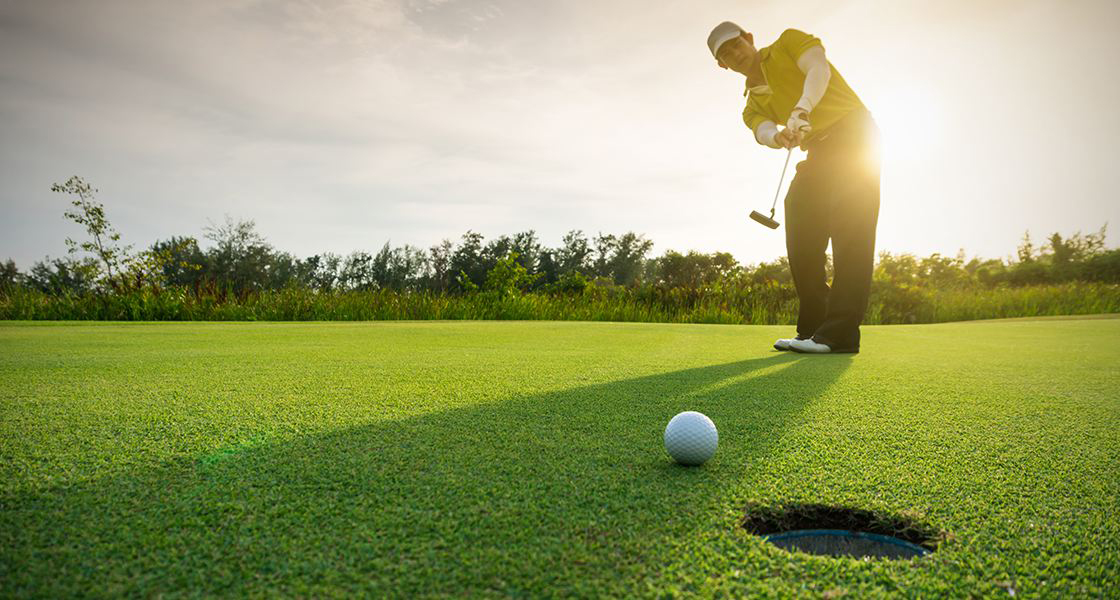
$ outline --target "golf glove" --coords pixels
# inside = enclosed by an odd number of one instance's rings
[[[811,130],[809,119],[808,111],[799,107],[795,107],[788,120],[786,126],[791,131],[803,135],[808,134]]]

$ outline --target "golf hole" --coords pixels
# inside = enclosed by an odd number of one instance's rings
[[[744,529],[787,551],[798,551],[821,556],[892,559],[910,559],[927,555],[936,549],[937,543],[946,538],[944,534],[908,515],[888,515],[867,510],[814,504],[797,504],[781,506],[749,505],[741,524]]]

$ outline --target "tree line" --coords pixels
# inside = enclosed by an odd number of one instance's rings
[[[739,264],[730,253],[667,252],[652,258],[653,241],[633,232],[589,236],[579,229],[567,232],[559,247],[545,247],[532,230],[489,239],[470,229],[455,242],[446,239],[426,249],[409,245],[393,246],[387,242],[377,252],[357,251],[344,255],[326,253],[300,258],[274,247],[257,231],[253,221],[230,219],[204,227],[203,241],[188,235],[159,240],[140,252],[120,244],[120,236],[109,221],[93,187],[77,176],[50,189],[71,199],[63,217],[85,228],[86,240],[67,239],[68,255],[38,261],[24,274],[11,259],[0,265],[0,288],[29,288],[52,295],[125,292],[145,288],[182,288],[198,293],[244,295],[296,287],[321,292],[392,291],[461,294],[489,289],[503,295],[516,293],[581,294],[588,286],[719,291],[727,287],[792,285],[786,258],[752,265]],[[876,285],[902,289],[913,287],[957,288],[1041,285],[1069,282],[1120,283],[1120,250],[1106,248],[1104,227],[1090,234],[1052,235],[1038,245],[1026,234],[1014,257],[1006,259],[966,259],[963,252],[953,257],[936,254],[922,258],[906,254],[880,253],[875,270]]]

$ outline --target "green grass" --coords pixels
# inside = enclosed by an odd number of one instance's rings
[[[553,322],[455,322],[0,325],[0,597],[137,596],[664,596],[886,596],[1099,597],[1120,595],[1120,319],[1059,319],[864,328],[864,353],[854,356],[803,356],[772,352],[768,344],[787,327]],[[912,561],[865,561],[785,553],[738,527],[745,506],[820,503],[915,517],[946,535],[934,555]],[[660,444],[664,425],[675,412],[692,409],[707,413],[720,428],[721,446],[713,462],[691,469],[671,465]]]

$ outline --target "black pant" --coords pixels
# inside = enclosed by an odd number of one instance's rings
[[[880,170],[877,153],[879,132],[868,111],[860,110],[850,114],[820,134],[819,138],[806,145],[807,159],[799,163],[785,200],[787,250],[790,267],[799,298],[798,335],[830,346],[835,351],[858,351],[860,342],[859,327],[867,309],[874,258],[875,234],[880,202]],[[833,254],[834,276],[831,290],[826,280],[825,251],[831,238]]]

